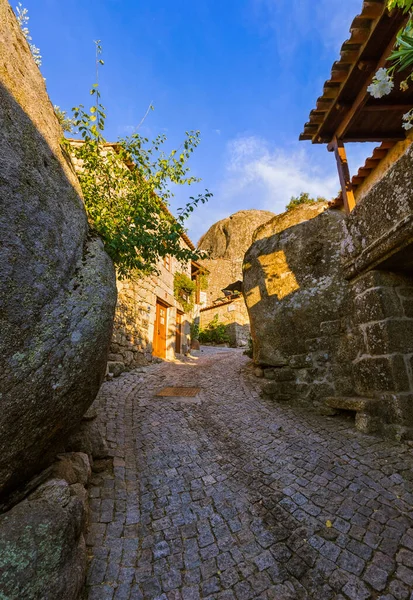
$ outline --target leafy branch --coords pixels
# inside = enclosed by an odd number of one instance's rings
[[[87,111],[82,104],[72,109],[75,125],[82,138],[82,143],[71,145],[70,150],[80,166],[78,175],[82,190],[91,229],[103,240],[106,250],[114,262],[120,277],[129,277],[136,271],[145,274],[157,272],[158,261],[167,255],[174,256],[182,264],[205,257],[204,252],[188,248],[183,242],[182,237],[186,232],[185,223],[197,205],[206,203],[212,195],[208,190],[195,197],[191,197],[184,207],[179,209],[176,219],[169,211],[168,204],[172,197],[171,184],[191,185],[201,180],[189,174],[188,162],[200,141],[199,131],[187,131],[180,151],[174,150],[167,154],[163,149],[166,139],[165,135],[159,135],[152,141],[138,133],[120,139],[114,144],[108,143],[103,135],[106,119],[106,113],[101,101],[99,86],[96,81],[90,92],[96,102]],[[96,71],[102,64],[100,42],[96,42]]]

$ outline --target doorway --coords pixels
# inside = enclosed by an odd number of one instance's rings
[[[153,354],[160,358],[166,358],[166,349],[167,315],[168,306],[157,299],[156,308],[156,317],[154,327]]]
[[[175,351],[178,355],[182,353],[182,318],[184,313],[177,311],[176,318],[176,330],[175,347]]]

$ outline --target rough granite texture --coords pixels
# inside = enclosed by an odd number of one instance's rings
[[[245,253],[251,245],[255,230],[276,216],[273,212],[251,209],[253,210],[242,210],[214,224],[200,240],[198,244],[199,248],[210,253],[210,257],[201,262],[209,272],[208,279],[208,287],[206,291],[206,306],[212,306],[215,301],[224,297],[222,289],[242,279],[242,266]],[[226,313],[228,307],[223,307],[217,312],[215,307],[201,314],[201,327],[205,327],[214,317],[218,312],[221,321],[227,325],[227,333],[233,345],[244,345],[250,334],[249,329],[249,316],[245,305],[242,300],[237,306],[237,311]],[[225,314],[221,314],[223,310]]]
[[[347,234],[343,243],[342,256],[346,276],[350,279],[373,268],[412,272],[413,260],[413,191],[411,180],[411,175],[413,167],[413,147],[411,146],[394,164],[356,206],[347,219]]]
[[[85,511],[83,503],[77,494],[78,490],[75,485],[71,486],[63,479],[55,479],[47,482],[27,499],[0,517],[0,600],[77,600],[82,589],[86,570],[86,548],[83,532],[85,521]]]
[[[330,210],[317,215],[314,209],[310,213],[313,218],[303,223],[303,212],[309,211],[306,207],[296,209],[298,224],[293,227],[295,210],[284,214],[286,229],[283,229],[282,215],[273,220],[275,233],[270,235],[270,224],[265,226],[265,236],[258,235],[257,239],[246,254],[244,265],[244,293],[250,316],[255,362],[262,365],[276,367],[265,372],[266,377],[272,380],[267,385],[267,391],[283,399],[299,399],[308,404],[316,404],[325,396],[351,391],[351,353],[352,341],[350,325],[347,320],[351,306],[349,300],[349,285],[343,277],[340,260],[340,248],[344,234],[343,223],[345,217],[341,212]]]
[[[105,372],[116,297],[115,276],[113,266],[100,241],[89,237],[87,219],[76,177],[60,146],[62,132],[47,94],[43,77],[33,61],[28,45],[6,0],[0,0],[0,277],[2,283],[0,292],[0,497],[26,481],[52,459],[69,428],[73,428],[96,396]]]

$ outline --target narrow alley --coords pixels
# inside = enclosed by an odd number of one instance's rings
[[[193,600],[198,598],[247,600],[251,598],[298,599],[409,599],[413,586],[412,471],[413,461],[410,448],[358,433],[349,421],[309,414],[260,398],[259,381],[245,368],[249,360],[238,350],[209,350],[201,357],[184,364],[162,363],[125,374],[103,386],[98,400],[101,422],[114,458],[113,472],[94,473],[91,486],[91,524],[88,543],[92,560],[88,578],[88,600],[176,599]],[[171,386],[198,386],[202,389],[196,398],[177,399],[153,397],[162,387]]]

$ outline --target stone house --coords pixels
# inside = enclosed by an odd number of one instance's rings
[[[242,210],[214,224],[202,237],[198,244],[198,248],[208,253],[208,258],[201,261],[203,267],[208,270],[207,286],[204,294],[205,298],[200,310],[200,328],[205,329],[217,316],[219,322],[226,326],[226,332],[231,346],[247,346],[250,335],[250,326],[248,313],[242,293],[242,266],[245,253],[252,241],[253,234],[257,227],[276,215],[268,211],[256,210]]]
[[[162,359],[173,360],[175,356],[188,354],[191,346],[191,323],[199,314],[200,293],[199,288],[199,276],[203,269],[196,261],[187,261],[184,265],[172,256],[167,256],[158,262],[156,275],[140,276],[137,272],[136,277],[125,279],[117,278],[117,288],[118,294],[112,341],[109,356],[109,370],[118,373],[127,368],[132,368],[146,364],[154,357]],[[174,279],[177,274],[183,274],[196,283],[193,308],[187,312],[174,292]],[[185,232],[181,237],[181,246],[192,250],[196,248]],[[107,143],[104,149],[108,152],[116,152],[117,143]],[[81,144],[82,140],[69,140],[73,146]],[[75,170],[82,166],[74,159]],[[125,168],[132,168],[132,165],[125,165]]]
[[[276,400],[294,402],[332,414],[342,410],[354,415],[356,426],[364,432],[378,431],[396,439],[413,438],[413,183],[413,140],[402,127],[402,115],[413,106],[413,90],[400,92],[400,82],[407,74],[396,74],[392,92],[381,99],[374,98],[366,91],[379,67],[385,67],[396,37],[408,17],[399,10],[388,11],[386,0],[364,1],[361,14],[354,19],[350,29],[351,38],[342,45],[340,60],[333,64],[331,75],[299,139],[325,145],[335,154],[342,191],[327,210],[314,208],[313,213],[297,212],[295,224],[282,215],[262,227],[244,261],[244,292],[250,315],[256,362],[264,367],[265,391]],[[357,174],[351,179],[345,152],[346,142],[381,142]]]

